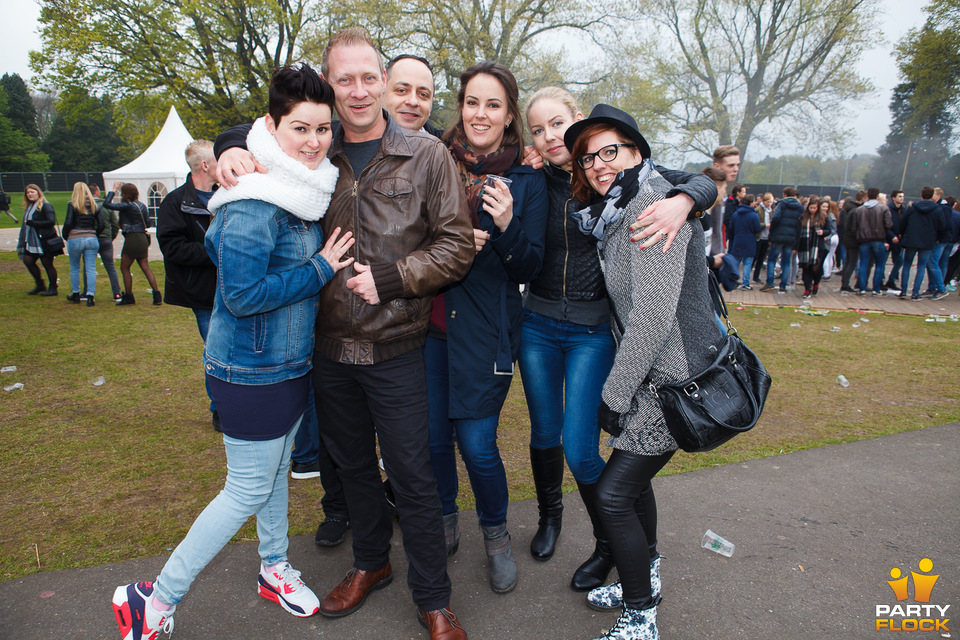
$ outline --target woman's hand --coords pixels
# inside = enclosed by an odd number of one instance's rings
[[[476,251],[478,254],[482,249],[483,247],[489,239],[491,235],[487,232],[479,229],[473,229]]]
[[[495,186],[487,185],[483,186],[483,193],[484,209],[493,219],[495,226],[502,232],[504,232],[512,219],[513,215],[512,210],[513,199],[508,186],[497,177],[493,177],[497,184]]]
[[[349,265],[355,260],[351,257],[341,260],[343,256],[355,242],[352,232],[346,232],[340,239],[338,236],[342,230],[338,226],[332,233],[322,248],[318,253],[328,262],[335,272]]]
[[[662,238],[667,238],[662,252],[666,253],[677,233],[686,220],[695,203],[692,197],[685,193],[681,193],[666,199],[656,201],[642,211],[630,228],[631,231],[639,231],[630,238],[634,243],[649,238],[641,247],[641,249],[649,248],[655,244]]]
[[[116,193],[121,185],[121,182],[118,180],[113,183],[113,188],[112,190]]]
[[[239,177],[254,172],[267,173],[266,167],[259,163],[249,151],[240,147],[232,147],[222,153],[218,161],[216,174],[219,184],[226,189],[236,186]]]

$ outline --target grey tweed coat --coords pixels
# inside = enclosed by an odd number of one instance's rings
[[[630,226],[644,208],[662,198],[673,187],[655,171],[651,171],[620,219],[607,228],[602,252],[606,285],[612,304],[614,334],[618,343],[614,364],[604,385],[602,397],[611,409],[621,414],[622,433],[608,442],[614,448],[641,455],[656,455],[678,449],[667,428],[662,412],[647,383],[683,380],[711,363],[722,338],[709,292],[703,230],[699,220],[684,223],[667,253],[663,253],[661,244],[645,249],[630,241]]]

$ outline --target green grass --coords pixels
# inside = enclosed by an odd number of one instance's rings
[[[211,428],[200,363],[201,345],[192,313],[186,308],[149,305],[145,278],[134,270],[135,306],[118,308],[109,302],[109,285],[101,268],[97,307],[70,305],[60,298],[26,296],[33,282],[13,252],[0,252],[0,365],[17,365],[17,373],[0,374],[1,385],[24,382],[23,391],[0,392],[0,483],[6,488],[0,501],[0,579],[11,579],[39,571],[81,567],[163,554],[179,542],[197,515],[222,486],[226,464],[221,438]],[[923,318],[873,315],[859,329],[850,328],[858,314],[834,312],[823,318],[801,316],[790,309],[748,309],[734,312],[733,322],[768,367],[775,381],[763,418],[756,428],[711,453],[676,455],[663,473],[670,474],[960,420],[959,361],[955,356],[960,323],[925,323]],[[516,380],[501,417],[500,441],[513,501],[534,496],[528,457],[529,424],[521,386]],[[291,482],[290,535],[312,534],[319,520],[320,483],[315,481]],[[469,485],[461,469],[461,506],[473,506]],[[252,518],[235,540],[256,539]],[[67,260],[57,259],[62,286],[70,280]],[[851,381],[845,390],[834,382],[841,372]],[[95,388],[90,381],[101,374],[107,383]],[[161,283],[163,263],[151,263]],[[566,489],[576,487],[568,473]]]
[[[54,207],[59,226],[63,224],[67,205],[70,201],[71,196],[71,192],[45,192],[44,196]],[[22,222],[24,210],[23,203],[23,194],[20,192],[10,192],[7,194],[11,197],[10,210],[17,219]],[[0,228],[19,228],[21,223],[16,223],[7,214],[0,214]]]

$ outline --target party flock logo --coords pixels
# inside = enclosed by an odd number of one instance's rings
[[[930,604],[931,594],[940,574],[931,574],[933,563],[929,558],[923,558],[918,564],[919,573],[911,570],[910,576],[903,575],[900,569],[895,567],[890,570],[891,580],[887,580],[898,602],[894,605],[876,605],[876,630],[903,631],[937,631],[950,632],[947,623],[951,620],[945,616],[951,605]],[[909,594],[909,584],[911,576],[913,583],[913,604],[900,604],[910,599]]]

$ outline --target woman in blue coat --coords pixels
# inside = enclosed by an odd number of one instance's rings
[[[498,417],[508,392],[520,346],[523,320],[520,286],[535,278],[542,265],[547,209],[546,185],[541,174],[520,164],[523,137],[516,79],[504,65],[484,61],[463,72],[458,96],[459,118],[444,136],[459,169],[467,194],[477,251],[475,262],[465,278],[436,297],[425,349],[429,392],[431,462],[436,476],[443,509],[448,552],[453,554],[458,546],[457,506],[458,482],[454,446],[455,437],[471,481],[489,563],[491,588],[500,593],[512,590],[518,581],[506,524],[508,493],[505,471],[497,445]]]

